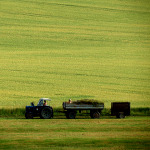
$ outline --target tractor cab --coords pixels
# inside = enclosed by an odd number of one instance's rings
[[[38,106],[48,106],[47,102],[52,100],[48,99],[50,98],[43,98],[39,99],[39,101],[37,105]]]

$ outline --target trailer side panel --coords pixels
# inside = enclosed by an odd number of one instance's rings
[[[130,114],[130,102],[112,102],[111,105],[111,115],[114,116],[121,112],[123,112],[125,116],[129,116]]]

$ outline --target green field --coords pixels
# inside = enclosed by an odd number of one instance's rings
[[[150,146],[150,121],[148,117],[129,117],[126,119],[106,119],[108,118],[100,119],[74,119],[76,120],[58,119],[45,120],[39,119],[28,120],[24,119],[2,118],[0,120],[0,149],[48,149],[71,150],[91,150],[108,149],[113,150],[136,149],[147,150]]]
[[[0,97],[0,108],[23,108],[32,101],[36,103],[39,98],[44,97],[52,98],[52,107],[61,107],[62,103],[70,98],[73,100],[87,98],[96,99],[105,102],[105,107],[109,108],[112,101],[131,101],[131,107],[150,107],[150,56],[150,9],[149,0],[111,0],[109,1],[103,0],[18,0],[1,0],[0,3]]]

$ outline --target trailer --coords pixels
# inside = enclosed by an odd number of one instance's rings
[[[81,111],[85,110],[89,110],[90,112],[90,117],[93,118],[100,118],[101,111],[104,109],[104,103],[101,102],[101,103],[94,101],[90,102],[92,101],[79,100],[78,101],[70,102],[71,101],[67,102],[63,102],[63,108],[65,112],[66,118],[71,119],[75,119],[77,112],[78,110],[80,114],[81,112]]]
[[[130,114],[130,102],[112,102],[111,105],[111,114],[112,116],[116,116],[118,118],[125,118],[125,116],[129,116]]]

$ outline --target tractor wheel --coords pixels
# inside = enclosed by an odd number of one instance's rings
[[[90,114],[91,118],[96,119],[100,118],[100,113],[97,111],[94,111],[90,112]]]
[[[75,119],[76,115],[76,112],[74,111],[68,111],[66,114],[66,118],[71,119]]]
[[[53,116],[53,112],[51,108],[48,107],[44,107],[41,112],[40,117],[42,119],[49,119]]]
[[[26,119],[33,119],[33,114],[31,113],[26,113],[25,115]]]

